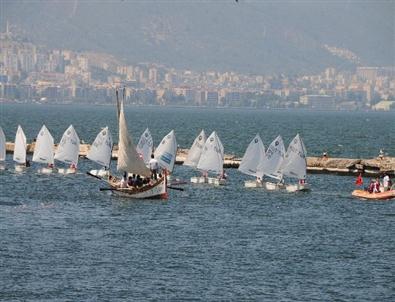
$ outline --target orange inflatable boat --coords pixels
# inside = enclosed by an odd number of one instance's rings
[[[390,190],[385,192],[373,193],[369,193],[368,191],[362,190],[357,190],[359,189],[352,191],[352,196],[364,199],[373,200],[386,200],[390,199],[395,198],[395,190]]]

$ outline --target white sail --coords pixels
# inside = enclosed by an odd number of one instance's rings
[[[295,138],[291,142],[289,146],[285,155],[285,158],[280,168],[280,170],[284,175],[292,178],[301,179],[306,179],[306,171],[307,167],[306,158],[306,151],[303,143],[298,133]]]
[[[158,147],[157,147],[155,151],[154,156],[157,160],[160,166],[170,172],[174,171],[173,170],[176,157],[177,149],[177,144],[175,135],[174,130],[171,130],[162,140]]]
[[[54,164],[54,140],[48,129],[47,129],[45,125],[43,125],[37,136],[35,147],[32,160],[35,162],[50,164]]]
[[[0,128],[0,161],[5,161],[6,155],[6,140],[5,135],[1,127]]]
[[[27,144],[26,137],[21,126],[19,125],[18,124],[17,132],[15,138],[14,150],[13,159],[16,162],[20,164],[25,164],[26,162],[26,152]]]
[[[140,138],[138,144],[136,148],[137,152],[142,156],[143,160],[147,165],[151,159],[151,155],[153,151],[153,140],[150,132],[148,128],[143,132],[143,133]]]
[[[258,133],[250,143],[246,150],[239,167],[238,170],[243,173],[249,175],[254,176],[258,176],[260,173],[257,171],[259,166],[262,164],[265,158],[265,149],[261,138]]]
[[[144,162],[137,153],[136,148],[128,132],[126,121],[124,114],[124,107],[122,101],[120,105],[119,118],[119,136],[118,151],[117,170],[130,173],[138,174],[142,176],[150,177],[151,174],[149,169],[146,167]]]
[[[69,164],[74,164],[76,167],[78,163],[80,140],[73,126],[71,124],[68,129],[64,133],[55,153],[55,159],[63,162]]]
[[[184,166],[185,165],[193,167],[196,167],[198,163],[202,153],[204,146],[205,143],[207,139],[207,138],[205,133],[203,129],[198,136],[195,139],[190,149],[189,150],[187,157],[184,162]]]
[[[99,164],[99,165],[109,168],[112,154],[113,141],[112,136],[110,132],[106,126],[105,128],[100,131],[100,132],[96,137],[90,148],[90,149],[86,157],[91,160]]]
[[[261,176],[266,175],[273,178],[280,179],[282,178],[281,172],[279,170],[280,167],[284,158],[285,153],[285,149],[283,141],[281,136],[278,136],[269,146],[266,152],[264,161],[258,167],[258,177],[263,177]]]
[[[211,134],[206,141],[203,150],[197,166],[198,169],[204,171],[208,171],[220,174],[222,174],[223,170],[224,151],[223,146],[220,140],[215,131],[211,133]]]

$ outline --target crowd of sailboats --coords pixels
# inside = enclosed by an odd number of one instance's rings
[[[306,180],[307,163],[306,162],[306,149],[300,136],[297,134],[288,147],[286,152],[285,147],[281,136],[279,136],[271,143],[266,151],[261,138],[258,133],[250,143],[247,148],[238,168],[240,172],[255,177],[255,179],[245,181],[245,187],[252,188],[263,188],[270,191],[275,190],[285,190],[289,192],[302,191],[308,191],[310,187]],[[191,183],[206,183],[218,185],[224,185],[226,182],[226,174],[223,169],[224,155],[224,148],[215,130],[207,139],[203,129],[195,139],[189,151],[186,159],[184,165],[189,166],[201,172],[201,176],[195,176],[191,178]],[[298,182],[285,182],[290,179],[296,179]],[[217,175],[216,177],[209,177],[209,173],[213,173]]]
[[[64,133],[58,146],[55,151],[54,140],[50,132],[44,124],[39,132],[35,141],[35,146],[33,154],[32,161],[41,164],[45,164],[38,171],[38,172],[47,174],[55,171],[55,159],[70,166],[63,167],[59,166],[56,170],[57,173],[66,174],[75,173],[78,162],[80,140],[72,124]],[[13,160],[15,163],[15,170],[20,172],[30,166],[30,160],[27,159],[27,141],[26,136],[21,126],[19,124],[17,130],[15,137],[14,144]],[[0,162],[4,162],[5,158],[6,146],[5,134],[0,126]],[[5,165],[1,164],[2,169],[5,169]]]
[[[279,134],[269,146],[266,152],[261,138],[258,133],[253,139],[248,146],[239,166],[239,171],[247,175],[254,176],[255,180],[249,180],[245,182],[245,187],[262,187],[268,190],[285,190],[289,192],[302,191],[306,191],[310,189],[309,185],[306,181],[307,164],[306,159],[306,149],[302,140],[298,133],[289,145],[286,151],[282,137]],[[296,179],[298,182],[291,182]],[[287,183],[288,179],[292,181]]]
[[[85,157],[99,165],[98,169],[89,171],[88,174],[99,179],[109,186],[102,190],[108,190],[117,195],[126,196],[134,198],[167,198],[167,192],[169,176],[173,173],[177,152],[177,143],[174,129],[165,135],[155,150],[152,137],[148,127],[142,134],[137,145],[135,145],[127,127],[124,111],[123,100],[119,101],[117,96],[118,118],[118,128],[117,171],[122,172],[123,176],[112,175],[110,168],[114,145],[111,133],[107,127],[100,130]],[[247,175],[255,177],[255,179],[245,181],[245,187],[263,188],[267,190],[285,190],[290,192],[310,190],[306,179],[306,149],[299,134],[293,139],[286,150],[280,135],[271,143],[266,151],[261,138],[258,133],[249,144],[239,166],[239,171]],[[63,134],[59,144],[55,148],[54,139],[47,127],[43,125],[36,138],[32,161],[41,165],[37,172],[45,174],[56,172],[62,174],[76,174],[80,150],[80,140],[74,126],[70,125]],[[195,139],[184,162],[185,166],[191,167],[198,174],[190,178],[192,184],[225,185],[227,176],[224,170],[224,146],[215,130],[207,138],[203,129]],[[27,140],[22,127],[18,125],[15,139],[13,159],[16,164],[15,171],[22,171],[31,164],[27,157]],[[0,168],[5,169],[4,165],[6,149],[6,139],[3,131],[0,126]],[[145,179],[145,184],[140,186],[126,185],[127,179],[133,179],[137,176]],[[158,175],[148,168],[153,160],[158,164],[163,172]],[[296,178],[298,182],[288,181]]]
[[[276,137],[266,150],[259,133],[252,140],[248,146],[238,168],[239,171],[255,178],[244,182],[246,188],[263,188],[267,190],[285,190],[290,192],[308,190],[309,186],[306,180],[306,149],[299,134],[293,139],[286,150],[281,136]],[[174,130],[165,135],[155,150],[153,140],[148,127],[142,134],[136,146],[127,131],[123,108],[121,103],[120,119],[120,131],[117,170],[151,177],[148,168],[152,153],[162,169],[166,171],[168,177],[174,170],[177,148],[176,136]],[[76,172],[79,156],[80,138],[71,124],[64,133],[58,145],[55,149],[54,139],[47,127],[43,125],[36,138],[32,161],[41,165],[37,172],[47,174],[55,172],[62,174],[71,174]],[[191,177],[190,182],[198,184],[226,185],[226,174],[223,167],[224,161],[224,147],[216,131],[214,131],[207,137],[203,129],[195,139],[184,161],[184,166],[190,166],[198,175]],[[113,139],[108,127],[104,127],[97,135],[85,157],[99,165],[97,169],[89,171],[89,174],[102,179],[108,179],[113,151]],[[26,155],[27,141],[23,130],[19,124],[16,132],[13,158],[16,164],[14,168],[18,171],[23,171],[29,164]],[[3,131],[0,127],[0,163],[5,161],[5,136]],[[55,160],[60,162],[55,168]],[[4,164],[0,164],[0,168],[4,170]],[[289,182],[295,178],[298,182]],[[67,165],[62,167],[62,163]]]
[[[306,182],[306,149],[300,136],[296,135],[286,150],[281,136],[276,137],[266,150],[258,133],[249,144],[241,161],[238,170],[246,175],[253,176],[255,179],[245,181],[245,187],[261,187],[267,190],[284,190],[291,191],[308,190],[309,186]],[[41,165],[37,172],[46,174],[54,172],[62,174],[71,174],[76,172],[79,156],[80,140],[74,127],[70,125],[64,133],[56,149],[54,139],[47,127],[43,125],[36,138],[32,161]],[[121,137],[119,141],[118,157],[124,158],[126,163],[124,169],[142,175],[148,175],[147,168],[153,153],[161,168],[166,170],[169,175],[173,172],[177,151],[176,135],[173,129],[165,135],[155,150],[153,140],[148,127],[141,136],[136,147],[129,136],[125,138]],[[195,139],[183,164],[190,167],[199,174],[190,178],[191,183],[201,184],[205,183],[223,186],[226,182],[226,174],[223,167],[224,161],[224,146],[215,130],[207,137],[203,129]],[[107,126],[98,133],[89,150],[86,157],[99,165],[98,169],[90,171],[90,174],[103,178],[109,176],[109,170],[114,146],[111,133]],[[29,163],[26,156],[27,143],[25,134],[20,124],[16,131],[13,159],[16,163],[15,168],[18,172],[24,170]],[[5,161],[5,136],[3,131],[0,127],[0,163]],[[286,183],[290,179],[297,179],[298,183]],[[55,160],[60,162],[55,169]],[[126,128],[126,121],[120,126]],[[121,135],[128,130],[122,129]],[[123,116],[123,107],[120,112]],[[134,156],[130,163],[127,162]],[[120,121],[125,118],[121,116]],[[3,163],[0,167],[4,169]],[[145,167],[140,169],[134,167]],[[62,167],[62,163],[67,165]]]
[[[205,183],[217,185],[224,185],[226,182],[226,176],[223,169],[224,157],[224,148],[215,130],[214,130],[207,139],[203,129],[195,139],[189,151],[186,159],[183,165],[189,166],[201,172],[201,176],[195,176],[191,178],[191,183]],[[214,177],[209,177],[209,174],[214,174]]]

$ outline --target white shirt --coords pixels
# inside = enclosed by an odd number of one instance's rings
[[[155,158],[151,158],[149,162],[150,171],[151,170],[158,170],[159,167],[158,162]]]
[[[122,178],[120,183],[120,187],[123,188],[127,188],[127,181],[123,178]]]
[[[388,187],[389,185],[389,181],[390,179],[388,175],[386,175],[385,177],[384,175],[383,181],[383,185],[384,187]]]

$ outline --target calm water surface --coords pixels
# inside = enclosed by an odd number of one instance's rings
[[[183,301],[394,301],[395,202],[366,202],[350,198],[355,178],[330,175],[308,175],[313,191],[300,194],[268,193],[258,189],[247,190],[242,186],[246,177],[235,170],[228,170],[229,184],[220,188],[186,185],[183,192],[171,191],[169,201],[133,201],[114,197],[98,190],[100,184],[83,173],[96,165],[81,159],[78,175],[68,176],[35,174],[36,166],[24,173],[16,173],[11,169],[0,173],[0,300],[9,301],[43,300],[54,301]],[[184,109],[126,108],[129,127],[136,139],[148,125],[156,143],[174,127],[180,147],[188,147],[202,127],[207,133],[216,129],[227,152],[242,155],[251,138],[259,131],[266,146],[280,133],[287,144],[297,131],[302,135],[309,153],[319,155],[324,149],[337,156],[376,156],[380,148],[395,156],[395,113],[354,113]],[[116,138],[115,111],[113,107],[4,105],[0,107],[0,121],[8,140],[13,140],[17,125],[22,124],[29,141],[35,137],[42,124],[46,124],[57,142],[71,122],[82,139],[90,143],[102,126],[109,125]],[[194,172],[186,167],[176,166],[175,175],[187,180]],[[12,169],[12,155],[7,155],[7,165]]]

